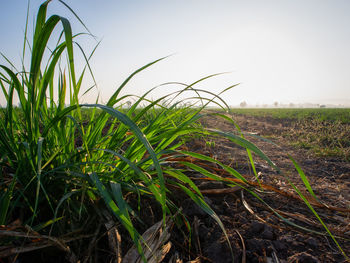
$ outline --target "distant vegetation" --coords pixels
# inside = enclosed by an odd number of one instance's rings
[[[350,108],[304,108],[268,108],[265,109],[261,108],[247,108],[243,109],[237,108],[232,109],[234,114],[245,114],[253,116],[270,117],[282,119],[292,119],[296,120],[309,119],[315,119],[321,121],[326,121],[346,123],[350,123]]]

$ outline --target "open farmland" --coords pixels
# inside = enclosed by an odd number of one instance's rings
[[[141,96],[124,93],[130,80],[136,75],[161,60],[154,61],[134,71],[120,85],[105,104],[84,104],[79,101],[84,77],[90,67],[88,59],[84,68],[79,70],[74,63],[74,43],[81,34],[73,35],[70,22],[61,16],[53,15],[47,18],[47,7],[51,1],[45,1],[38,11],[33,37],[25,36],[24,46],[30,57],[24,57],[18,71],[13,65],[0,65],[0,87],[7,104],[1,111],[0,137],[0,262],[11,262],[193,262],[346,262],[350,251],[349,197],[350,171],[347,152],[332,152],[337,146],[347,147],[347,124],[331,120],[338,135],[345,134],[345,141],[327,144],[329,151],[318,154],[317,141],[306,141],[311,147],[295,147],[300,137],[299,131],[309,135],[308,124],[301,126],[306,117],[294,122],[284,118],[251,116],[233,113],[221,96],[195,87],[205,78],[188,85],[180,85],[179,91],[151,101],[148,92]],[[46,47],[57,24],[63,24],[55,48]],[[221,107],[221,111],[208,111],[207,106],[212,102]],[[314,130],[326,120],[318,120],[310,129]],[[188,94],[190,105],[179,98]],[[68,58],[66,64],[61,65],[61,58],[64,54]],[[327,121],[315,137],[320,137]],[[14,97],[19,100],[19,107],[14,105]],[[337,139],[332,135],[330,141]]]
[[[239,108],[234,108],[233,111],[236,114],[241,114],[250,116],[263,117],[272,117],[276,119],[297,120],[307,120],[311,119],[319,121],[323,121],[338,122],[345,124],[350,123],[350,108],[249,108],[245,109]]]

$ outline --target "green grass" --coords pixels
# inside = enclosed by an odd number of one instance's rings
[[[287,108],[270,108],[266,109],[256,108],[248,108],[244,109],[234,108],[233,112],[237,114],[244,114],[253,116],[264,117],[271,117],[279,119],[287,119],[296,120],[313,119],[323,121],[340,122],[344,124],[350,124],[350,108],[316,108],[318,109],[310,108],[297,108],[293,109]]]
[[[188,135],[201,134],[206,132],[195,122],[201,117],[200,113],[203,106],[220,97],[201,91],[196,91],[194,85],[206,78],[186,86],[178,91],[153,101],[147,99],[148,92],[141,97],[119,94],[133,77],[162,59],[150,63],[133,72],[120,86],[109,99],[106,105],[95,104],[80,104],[78,100],[84,76],[90,67],[86,59],[86,66],[77,74],[74,61],[74,44],[80,34],[73,36],[70,23],[67,19],[56,15],[46,18],[46,10],[50,1],[45,1],[38,11],[32,43],[27,47],[29,37],[25,34],[22,61],[26,61],[25,57],[29,51],[30,65],[22,64],[20,70],[13,71],[14,66],[0,65],[0,84],[8,105],[2,111],[3,118],[0,123],[0,158],[1,168],[0,225],[8,225],[20,217],[22,225],[27,225],[42,235],[60,237],[66,236],[79,230],[83,234],[94,232],[98,223],[105,220],[103,214],[108,213],[114,216],[124,228],[144,259],[141,236],[135,225],[136,214],[135,207],[128,203],[126,197],[131,195],[138,200],[137,211],[144,199],[152,199],[158,204],[164,224],[168,215],[179,214],[176,200],[168,187],[172,185],[180,189],[216,220],[225,233],[224,227],[216,214],[205,202],[196,185],[187,177],[182,169],[175,169],[176,157],[186,155],[179,150]],[[201,107],[180,107],[175,98],[186,93],[193,99],[203,102]],[[47,44],[53,31],[58,24],[62,25],[63,29],[56,47],[49,50]],[[134,104],[125,109],[125,101],[132,99]],[[20,107],[13,106],[14,96],[18,98]],[[78,240],[78,252],[83,244]],[[44,59],[46,52],[49,56],[47,60]],[[91,56],[83,54],[87,59]],[[96,218],[90,222],[85,220]],[[6,61],[11,61],[4,56]]]
[[[217,221],[227,237],[222,221],[205,202],[203,196],[188,174],[196,171],[206,177],[232,185],[223,178],[195,164],[183,161],[183,156],[211,162],[228,172],[231,176],[242,180],[241,186],[258,198],[258,194],[244,185],[245,178],[237,171],[207,156],[183,150],[184,142],[193,136],[221,136],[245,148],[253,167],[253,153],[259,156],[274,168],[279,170],[267,156],[240,133],[233,120],[226,116],[221,117],[232,121],[233,133],[208,130],[197,124],[202,115],[202,111],[210,102],[230,111],[219,95],[196,89],[195,85],[211,76],[181,87],[178,91],[153,101],[147,99],[148,92],[139,98],[131,94],[121,96],[121,92],[132,78],[162,59],[150,63],[136,70],[119,87],[105,104],[80,104],[79,97],[85,73],[91,73],[89,62],[78,74],[74,62],[76,50],[74,46],[81,34],[73,35],[69,21],[61,16],[45,17],[49,0],[40,6],[37,16],[33,38],[29,46],[29,36],[25,35],[22,62],[29,56],[30,66],[23,64],[16,71],[14,65],[0,65],[0,87],[8,105],[1,111],[0,132],[0,225],[10,229],[9,225],[17,220],[22,228],[18,230],[23,237],[29,233],[41,239],[48,238],[67,253],[81,259],[90,252],[87,248],[94,245],[93,241],[85,241],[86,237],[102,238],[105,230],[93,235],[106,221],[106,213],[114,217],[145,260],[144,248],[139,226],[143,220],[138,216],[143,208],[144,200],[151,200],[160,211],[159,217],[165,226],[167,217],[178,216],[177,225],[190,235],[191,228],[179,211],[178,196],[172,189],[178,189]],[[55,27],[60,24],[64,27],[56,47],[48,49],[47,44]],[[10,247],[17,238],[10,230],[6,238],[0,241],[1,245]],[[188,94],[191,106],[181,106],[183,101],[177,103],[175,98]],[[21,239],[21,249],[29,249],[32,244],[28,239]],[[72,236],[77,238],[69,243],[69,247],[62,244],[63,240]],[[124,102],[131,99],[136,102],[126,108]],[[15,96],[19,101],[20,107],[15,107],[13,103]],[[91,55],[83,54],[87,59]],[[317,213],[311,209],[316,218]],[[21,232],[25,226],[26,232]]]

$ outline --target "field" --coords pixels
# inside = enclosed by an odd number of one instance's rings
[[[259,117],[272,117],[277,119],[300,120],[312,120],[332,122],[339,122],[343,124],[350,124],[350,112],[349,108],[245,108],[234,108],[233,112],[237,114],[241,114]]]
[[[94,53],[84,54],[87,63],[83,69],[77,69],[74,61],[76,49],[75,44],[82,35],[73,35],[69,20],[59,16],[46,17],[47,1],[39,8],[33,37],[25,36],[22,63],[17,69],[5,56],[6,65],[0,65],[0,87],[7,104],[0,114],[0,262],[7,262],[288,262],[346,262],[350,252],[349,195],[350,183],[348,117],[333,117],[329,120],[305,117],[293,117],[259,116],[230,109],[221,96],[236,85],[223,89],[223,93],[215,94],[196,88],[196,84],[212,76],[179,87],[178,91],[154,100],[149,99],[149,92],[142,96],[124,95],[130,80],[162,59],[157,60],[135,70],[115,91],[106,104],[92,103],[83,105],[79,100],[83,87],[85,74],[92,73],[88,58]],[[63,28],[56,46],[48,48],[49,38],[59,23]],[[213,103],[221,110],[207,109]],[[20,106],[15,105],[14,98],[18,99]]]

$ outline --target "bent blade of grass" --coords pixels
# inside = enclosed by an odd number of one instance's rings
[[[16,67],[1,51],[0,54],[11,67],[17,72],[19,72],[19,69],[18,71]]]
[[[118,183],[111,181],[110,183],[111,189],[111,193],[119,208],[122,214],[131,222],[131,220],[130,216],[128,212],[128,206],[123,197],[122,192],[121,185]]]
[[[196,185],[190,178],[180,171],[175,169],[174,170],[170,170],[168,169],[164,172],[167,174],[184,183],[184,184],[188,184],[195,192],[198,195],[202,198],[203,198],[203,196],[199,189]]]
[[[79,43],[77,42],[74,43],[77,45],[84,57],[86,64],[83,71],[84,72],[87,66],[88,70],[89,68],[90,76],[91,76],[95,86],[97,87],[97,83],[94,75],[89,62],[91,58],[97,49],[101,42],[100,40],[95,46],[93,50],[91,52],[89,56],[90,57],[87,57],[83,49]],[[90,89],[86,90],[82,96],[86,94]]]
[[[261,158],[264,160],[272,167],[277,171],[281,171],[280,170],[271,160],[268,156],[259,149],[256,145],[249,141],[243,138],[232,133],[226,132],[221,131],[213,129],[207,129],[210,133],[215,134],[217,134],[229,139],[230,140],[238,145],[242,146],[243,148],[248,149],[255,153],[256,154]]]
[[[131,220],[122,213],[120,209],[117,205],[113,200],[109,192],[104,185],[99,179],[97,175],[93,172],[90,176],[90,177],[94,184],[97,188],[100,194],[103,198],[107,206],[111,211],[119,220],[127,230],[129,233],[139,253],[145,261],[145,259],[143,249],[140,240],[140,235],[135,228],[132,223]]]
[[[307,178],[307,177],[301,168],[295,160],[290,156],[289,157],[290,159],[293,163],[304,184],[311,195],[319,202],[321,202],[320,201],[315,194]]]
[[[210,162],[213,163],[215,163],[222,167],[223,169],[238,179],[242,180],[242,182],[246,183],[248,182],[242,175],[232,168],[228,166],[223,164],[217,160],[214,159],[208,156],[193,152],[185,151],[177,151],[180,153],[186,155],[191,156],[197,159]]]
[[[54,55],[50,64],[47,70],[46,70],[42,80],[41,81],[41,85],[37,102],[36,109],[38,111],[40,107],[41,107],[46,96],[45,97],[47,89],[49,83],[53,78],[54,71],[63,51],[64,51],[65,47],[64,45],[61,45],[58,49],[54,51]]]
[[[195,164],[188,162],[180,161],[179,163],[188,167],[195,171],[196,171],[203,175],[216,181],[223,181],[223,179],[222,177],[210,172],[203,168]]]
[[[320,235],[322,236],[326,236],[328,233],[321,232],[313,230],[303,226],[297,224],[292,221],[291,221],[283,216],[279,213],[272,207],[261,198],[258,194],[253,191],[249,189],[244,189],[249,193],[256,198],[270,210],[280,219],[286,224],[304,231],[307,232],[314,234]],[[246,200],[245,203],[247,203]],[[251,209],[250,206],[249,209]]]
[[[40,70],[44,52],[47,46],[48,41],[52,32],[60,20],[60,17],[56,15],[53,15],[46,21],[43,27],[37,28],[35,33],[37,35],[33,44],[32,58],[31,63],[30,72],[30,76],[29,81],[32,85],[29,93],[28,99],[31,103],[35,101],[35,93],[37,88],[36,83],[39,78],[40,74]]]
[[[22,57],[22,62],[24,61],[26,52],[27,35],[28,29],[29,14],[30,6],[30,1],[28,1],[26,17],[25,29],[24,34],[23,44]],[[23,68],[24,70],[24,63],[22,63]]]
[[[332,239],[338,248],[342,253],[347,260],[349,260],[348,256],[347,255],[338,242],[334,236],[330,231],[324,222],[316,211],[307,199],[295,185],[291,182],[289,182],[290,184],[297,193],[312,212],[318,220],[322,225],[328,234]],[[294,160],[291,156],[289,156],[296,168],[303,181],[303,182],[310,193],[318,200],[311,187],[308,181],[306,176],[303,172],[300,167]]]
[[[67,193],[63,196],[60,199],[55,209],[54,215],[54,219],[52,220],[56,220],[57,218],[57,214],[59,209],[63,203],[67,200],[73,195],[81,192],[81,190],[74,190],[72,191]],[[53,228],[51,228],[50,233],[52,229]]]
[[[160,202],[163,212],[163,220],[165,223],[166,213],[166,202],[165,204],[166,196],[166,190],[164,178],[162,170],[160,166],[159,161],[153,148],[149,142],[146,137],[138,127],[128,116],[121,112],[117,110],[107,106],[98,104],[82,104],[81,107],[97,107],[108,113],[119,120],[125,125],[131,129],[140,142],[144,145],[151,157],[156,170],[158,176],[160,189],[161,193]]]
[[[47,7],[50,1],[51,0],[48,0],[46,1],[40,5],[39,10],[37,16],[35,29],[34,34],[34,38],[33,43],[36,42],[39,37],[40,32],[43,27],[45,23],[46,15],[47,11]]]
[[[26,113],[26,111],[27,106],[25,96],[24,89],[17,77],[15,73],[7,67],[3,65],[0,65],[1,69],[2,67],[10,77],[10,78],[11,79],[6,81],[10,84],[9,99],[7,102],[10,110],[8,114],[12,121],[13,96],[13,88],[16,89],[17,93],[18,94],[21,106]],[[28,117],[30,116],[26,116],[24,117]]]
[[[290,183],[293,188],[302,199],[307,206],[312,212],[318,220],[322,225],[328,234],[332,239],[338,248],[342,253],[347,260],[349,260],[348,256],[347,255],[344,250],[343,250],[333,234],[331,232],[326,225],[319,215],[307,199],[301,192],[294,184]]]
[[[78,99],[78,95],[79,91],[77,88],[77,86],[75,72],[74,58],[73,51],[73,42],[72,37],[73,39],[71,26],[69,20],[63,17],[59,17],[61,21],[64,31],[67,50],[70,68],[70,72],[72,80],[73,87],[75,96],[76,96],[76,103],[79,103]]]
[[[133,239],[133,241],[137,234],[136,233],[132,223],[121,211],[120,209],[114,201],[106,187],[100,180],[96,174],[97,173],[92,173],[91,175],[90,173],[90,178],[94,184],[94,186],[96,186],[99,193],[104,200],[107,206],[120,221],[125,227],[129,232],[129,233]]]
[[[168,132],[162,133],[159,139],[160,142],[156,148],[156,150],[157,152],[168,147],[171,144],[177,139],[182,136],[187,135],[192,135],[199,131],[199,129],[195,128],[190,128],[186,129],[174,129],[174,131],[170,131]],[[180,142],[170,147],[174,149],[175,149],[179,147],[184,143]]]
[[[194,82],[189,85],[183,83],[177,82],[169,82],[164,84],[177,84],[186,86],[186,88],[180,91],[178,95],[173,98],[169,103],[170,105],[172,102],[176,97],[181,95],[182,93],[187,91],[188,90],[192,90],[196,93],[198,97],[201,101],[202,102],[202,106],[204,106],[204,104],[202,100],[200,99],[203,97],[199,94],[197,89],[193,89],[193,86],[210,78],[214,78],[213,77],[229,73],[227,72],[222,72],[220,73],[212,74],[204,77]],[[225,104],[226,104],[225,100],[224,103]],[[215,96],[217,96],[216,93]],[[207,90],[206,92],[208,92]],[[228,105],[227,106],[228,108]]]
[[[107,152],[115,156],[116,156],[126,163],[133,171],[133,172],[137,174],[141,180],[141,181],[145,182],[149,189],[153,194],[157,201],[160,203],[162,202],[161,194],[159,189],[145,174],[140,168],[128,159],[122,155],[114,151],[107,149],[95,149],[97,150]]]
[[[250,165],[253,170],[254,175],[259,185],[260,187],[261,185],[261,183],[258,175],[256,169],[255,165],[251,151],[247,148],[246,147],[247,154],[249,159]],[[241,136],[241,138],[245,139],[244,136],[244,135],[239,126],[233,119],[225,115],[221,114],[215,114],[218,116],[227,120],[233,124],[236,128],[240,134]]]
[[[69,10],[78,20],[80,22],[90,35],[96,39],[96,37],[92,34],[88,28],[80,18],[69,5],[67,5],[64,1],[60,0],[57,1],[61,2],[68,10],[69,8]]]
[[[234,121],[233,117],[230,117],[224,114],[218,113],[208,113],[208,115],[210,115],[217,116],[226,120],[234,125],[239,132],[242,132],[238,124]]]
[[[3,81],[4,81],[6,80],[2,79],[2,75],[3,76],[1,72],[0,73],[0,85],[3,93],[5,97],[5,101],[9,102],[7,101],[9,101],[9,97],[8,92],[7,93],[4,83],[3,85]]]
[[[52,219],[45,222],[44,222],[32,227],[33,230],[37,232],[61,220],[65,218],[63,216],[61,217]]]
[[[255,165],[251,151],[248,149],[246,149],[249,160],[250,166],[253,170],[254,175],[260,187],[261,187],[261,183],[257,172],[255,166]],[[242,133],[241,137],[244,138]]]
[[[115,104],[116,100],[116,99],[121,91],[126,85],[133,77],[147,68],[160,61],[163,60],[169,56],[167,56],[162,58],[161,58],[154,61],[150,63],[149,63],[133,72],[132,74],[127,77],[127,78],[120,86],[111,97],[107,103],[107,106],[112,106]]]

